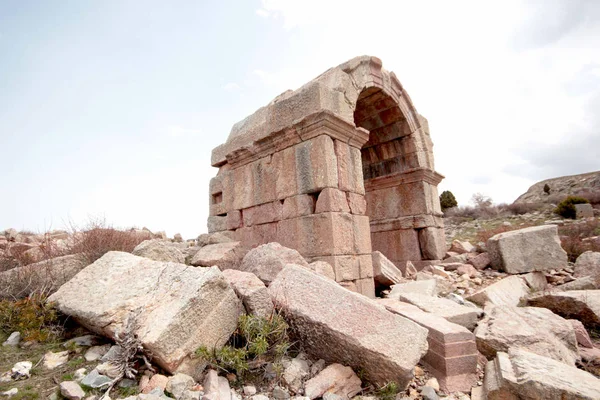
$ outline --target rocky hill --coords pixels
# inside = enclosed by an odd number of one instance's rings
[[[600,192],[600,171],[588,173],[554,178],[549,179],[538,182],[533,185],[523,194],[516,199],[514,203],[547,203],[560,201],[561,198],[570,195],[575,195],[586,192]],[[550,187],[550,191],[548,195],[543,191],[546,184]]]

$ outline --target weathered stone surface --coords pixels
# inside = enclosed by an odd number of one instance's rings
[[[181,263],[185,263],[185,256],[177,244],[166,240],[153,239],[144,241],[134,248],[132,254],[139,256],[148,258],[156,261],[160,261]]]
[[[85,393],[78,383],[74,381],[64,381],[66,382],[61,382],[59,386],[61,395],[67,399],[72,400],[81,400],[85,397]]]
[[[47,352],[44,356],[43,362],[44,368],[51,370],[56,368],[66,363],[69,359],[69,351],[65,351],[56,353],[51,352]]]
[[[536,292],[546,290],[548,285],[546,277],[543,272],[535,271],[537,272],[531,272],[522,276],[526,283],[528,285],[532,292]]]
[[[310,373],[310,369],[307,361],[299,357],[296,357],[290,361],[288,365],[286,365],[282,377],[283,383],[289,388],[292,393],[298,393],[303,386],[303,380],[308,377]]]
[[[503,270],[508,273],[520,273],[564,268],[567,264],[567,253],[562,249],[556,225],[544,225],[511,231],[498,234],[489,239],[486,246],[489,254],[493,268]]]
[[[350,212],[350,210],[346,194],[342,191],[338,189],[330,188],[325,188],[320,193],[317,200],[315,209],[315,213],[330,212]]]
[[[577,278],[589,276],[593,279],[595,284],[596,284],[596,288],[600,288],[600,252],[586,251],[578,257],[575,263],[574,272],[573,276]]]
[[[431,279],[414,281],[393,285],[390,292],[387,297],[391,299],[399,300],[400,295],[407,293],[417,293],[426,295],[430,296],[434,296],[438,293],[436,291],[437,285],[437,280],[433,278]]]
[[[222,232],[218,232],[210,234],[205,233],[198,236],[196,240],[198,246],[203,247],[207,245],[223,243],[234,242],[234,240]]]
[[[402,272],[389,260],[382,253],[378,251],[374,251],[372,254],[372,259],[374,279],[377,284],[383,286],[390,286],[402,282]]]
[[[106,376],[100,374],[97,369],[94,369],[82,379],[81,384],[93,388],[106,388],[112,383],[112,379]]]
[[[263,317],[267,317],[271,315],[274,309],[270,296],[264,283],[255,275],[249,272],[240,271],[228,269],[223,271],[223,274],[238,296],[243,303],[247,313],[257,315]]]
[[[18,346],[21,340],[21,336],[20,332],[16,331],[17,332],[12,332],[10,336],[3,342],[2,346]]]
[[[580,219],[589,218],[593,218],[594,216],[594,211],[592,205],[588,203],[583,203],[585,204],[575,204],[574,206],[576,210],[576,218]]]
[[[20,298],[28,295],[36,289],[43,289],[52,292],[56,291],[59,287],[69,280],[85,267],[87,263],[81,255],[67,255],[9,270],[4,272],[0,272],[0,298]]]
[[[270,243],[256,247],[249,251],[243,259],[239,269],[243,271],[252,272],[268,286],[275,278],[280,271],[288,264],[294,264],[306,267],[308,268],[308,264],[304,258],[296,250],[284,247],[278,243]]]
[[[413,305],[390,299],[381,299],[377,301],[390,311],[407,318],[419,324],[428,330],[428,340],[429,348],[427,353],[422,360],[428,368],[438,379],[443,389],[448,392],[467,391],[477,382],[477,349],[474,334],[460,325],[452,323],[443,318],[431,313],[426,312]]]
[[[580,321],[588,328],[595,327],[600,327],[600,290],[582,290],[580,291],[554,292],[535,295],[528,299],[528,305],[539,307],[547,308],[556,314],[568,319],[576,319]]]
[[[195,382],[193,378],[185,374],[178,373],[168,378],[166,386],[166,391],[171,394],[177,399],[181,398],[184,392],[193,388],[195,384]]]
[[[213,244],[202,247],[192,258],[191,264],[195,266],[201,266],[205,267],[216,266],[221,270],[230,269],[238,269],[241,261],[245,255],[247,251],[241,244],[240,242],[227,242],[225,243]]]
[[[484,386],[484,396],[489,400],[545,399],[576,400],[590,400],[600,398],[600,380],[589,373],[555,360],[519,349],[511,349],[508,353],[502,352],[497,353],[497,358],[487,363],[485,371]]]
[[[168,377],[164,375],[160,374],[154,374],[150,379],[147,385],[142,388],[142,393],[146,394],[151,392],[157,389],[164,391],[168,382]]]
[[[533,307],[499,306],[490,306],[485,308],[485,317],[479,323],[475,331],[479,351],[489,359],[495,357],[496,353],[500,351],[506,352],[510,348],[516,347],[575,366],[575,362],[579,358],[575,333],[572,325],[568,321],[546,309]]]
[[[126,326],[128,320],[134,319],[134,331],[147,349],[153,353],[153,361],[172,373],[181,365],[194,363],[187,357],[203,344],[209,348],[222,346],[236,328],[241,306],[237,297],[218,268],[193,268],[180,264],[155,261],[121,252],[110,252],[82,271],[50,297],[49,301],[55,302],[60,311],[75,318],[79,322],[92,331],[112,338]]]
[[[584,325],[579,321],[574,319],[570,319],[566,321],[568,321],[572,326],[575,332],[577,343],[581,346],[585,348],[594,348],[594,345]]]
[[[462,326],[470,330],[474,329],[480,316],[482,315],[482,310],[475,308],[460,305],[450,300],[419,293],[404,293],[399,295],[399,300],[412,304],[424,311],[429,312],[444,318],[449,321]]]
[[[474,246],[470,243],[468,241],[464,241],[454,240],[451,245],[451,247],[449,251],[454,252],[460,254],[470,253],[475,251],[476,250]]]
[[[310,263],[308,267],[313,271],[319,274],[335,281],[336,279],[334,268],[328,263],[324,261],[317,261]]]
[[[518,305],[522,298],[526,297],[529,293],[527,286],[521,278],[516,276],[509,276],[467,297],[466,299],[479,305],[483,306],[489,303],[496,305]]]
[[[100,360],[105,354],[107,354],[111,347],[110,343],[105,345],[99,346],[94,346],[89,348],[84,355],[84,358],[89,362]]]
[[[305,383],[305,395],[312,400],[321,397],[326,393],[331,393],[340,396],[344,399],[348,399],[354,397],[357,393],[361,391],[361,381],[351,368],[337,363],[329,365],[316,376]]]
[[[486,252],[484,253],[478,254],[478,255],[467,260],[467,263],[473,265],[476,269],[481,270],[485,269],[491,262],[489,254]]]
[[[595,280],[589,276],[583,276],[585,277],[578,278],[570,282],[565,283],[561,285],[556,286],[554,289],[557,291],[565,291],[588,290],[593,290],[597,288]]]
[[[311,272],[301,267],[291,265],[285,268],[272,283],[269,289],[276,307],[284,314],[308,352],[316,358],[323,358],[330,362],[337,362],[356,368],[362,368],[370,381],[381,383],[396,381],[403,387],[408,383],[412,375],[412,369],[427,350],[427,331],[417,324],[404,318],[390,313],[364,296],[345,290],[334,282]]]

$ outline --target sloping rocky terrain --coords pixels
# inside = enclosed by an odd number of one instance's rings
[[[7,398],[128,399],[377,399],[600,399],[600,219],[564,220],[545,209],[521,215],[499,215],[487,219],[446,218],[448,250],[443,261],[418,270],[409,262],[396,266],[380,253],[372,254],[378,298],[370,299],[337,285],[332,267],[324,262],[309,263],[297,252],[273,242],[250,250],[222,234],[203,235],[190,241],[131,230],[137,244],[129,251],[108,251],[89,264],[89,253],[66,254],[23,265],[10,252],[32,236],[7,229],[0,247],[13,266],[0,274],[2,301],[0,313],[3,346],[0,351],[0,393]],[[51,296],[40,304],[53,304],[69,323],[51,340],[8,324],[3,311],[23,306],[16,299],[42,291]],[[78,242],[68,235],[59,240]]]
[[[523,194],[516,199],[514,203],[540,203],[557,202],[569,195],[577,195],[581,193],[600,193],[600,171],[588,173],[554,178],[549,179],[538,182],[533,185]],[[550,190],[547,194],[544,190],[544,185],[548,185]]]

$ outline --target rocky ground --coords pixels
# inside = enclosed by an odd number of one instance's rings
[[[0,394],[10,399],[100,399],[111,385],[110,399],[311,399],[379,398],[386,399],[479,399],[510,394],[515,398],[600,398],[600,221],[598,217],[581,220],[562,220],[546,210],[520,215],[500,215],[487,219],[446,218],[448,250],[445,260],[417,271],[410,262],[398,269],[382,255],[374,253],[374,273],[379,299],[371,300],[340,287],[332,279],[332,267],[322,262],[308,264],[296,251],[272,244],[249,251],[222,234],[202,235],[195,241],[160,238],[149,232],[128,252],[109,252],[90,265],[80,253],[68,254],[0,272],[4,298],[17,297],[41,287],[55,293],[50,298],[63,313],[70,316],[65,332],[45,339],[23,332],[9,336],[6,326],[0,326]],[[265,336],[266,353],[248,359],[249,372],[230,367],[240,353],[221,354],[217,357],[198,356],[197,349],[228,345],[251,354],[251,343],[260,343],[256,337],[244,336],[247,322],[273,321],[271,315],[283,315],[290,342],[281,352],[270,351],[284,342],[268,338],[282,329],[280,324]],[[11,230],[0,245],[4,254],[27,236]],[[513,368],[521,368],[516,376],[506,375]],[[460,366],[453,367],[452,360],[460,358]],[[143,361],[152,355],[152,364]],[[244,320],[243,314],[257,319]]]

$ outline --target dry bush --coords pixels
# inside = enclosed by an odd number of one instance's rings
[[[591,237],[600,235],[600,222],[596,219],[581,222],[568,224],[558,227],[562,247],[567,253],[569,261],[574,262],[584,251],[593,251],[600,252],[600,241],[596,240],[584,240]]]
[[[507,210],[511,212],[514,215],[521,215],[541,210],[545,207],[544,203],[514,203],[506,206]]]
[[[78,229],[71,226],[73,242],[69,252],[72,254],[82,254],[86,261],[90,264],[94,262],[105,254],[110,251],[115,251],[132,252],[135,247],[147,238],[137,235],[135,231],[131,230],[122,230],[116,229],[106,224],[105,220],[92,220],[82,229]]]
[[[47,297],[43,294],[38,294],[16,301],[4,300],[0,300],[0,330],[7,334],[9,334],[15,331],[19,331],[25,341],[35,340],[43,342],[55,339],[61,335],[62,331],[59,321],[59,314],[52,304],[47,303]]]
[[[596,208],[600,208],[600,190],[598,189],[586,189],[578,191],[575,195],[584,198],[588,200],[590,204]]]
[[[455,207],[448,209],[444,212],[444,217],[451,217],[461,219],[488,219],[497,217],[503,215],[505,210],[502,205],[498,206],[489,205],[491,206],[463,206]]]

